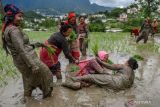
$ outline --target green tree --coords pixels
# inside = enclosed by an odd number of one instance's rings
[[[28,11],[24,13],[24,16],[25,20],[30,21],[31,21],[36,18],[37,19],[41,19],[45,17],[41,15],[36,13],[37,12],[32,11]]]
[[[44,21],[41,22],[43,23],[39,24],[44,27],[49,28],[56,26],[57,22],[56,24],[56,21],[50,18],[48,18]]]
[[[141,9],[144,14],[145,17],[148,17],[146,16],[151,17],[151,13],[153,12],[157,12],[155,11],[159,8],[158,7],[160,4],[159,0],[134,0],[138,2],[137,3],[140,7],[141,5]]]
[[[107,16],[105,17],[109,17],[110,16],[110,12],[107,10],[103,13]]]
[[[92,24],[94,21],[96,21],[97,18],[93,17],[90,17],[89,20]]]
[[[96,20],[92,21],[89,25],[89,30],[92,32],[104,32],[105,30],[105,24],[100,20]]]
[[[136,3],[132,3],[127,7],[130,8],[135,8],[133,7],[138,8],[138,5]]]
[[[114,9],[110,12],[110,16],[113,17],[119,17],[120,14],[124,12],[126,12],[126,8],[116,8]]]

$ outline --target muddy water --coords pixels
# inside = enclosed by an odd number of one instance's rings
[[[139,64],[140,65],[139,69],[135,71],[136,73],[135,82],[132,88],[123,91],[115,92],[112,90],[108,90],[101,88],[97,86],[92,86],[88,88],[84,88],[78,91],[74,91],[60,86],[55,86],[52,95],[52,97],[42,100],[42,94],[40,90],[38,89],[34,90],[33,94],[32,94],[34,97],[27,99],[27,103],[23,103],[23,86],[21,78],[17,78],[16,80],[12,80],[12,79],[7,82],[9,82],[7,86],[0,88],[0,107],[159,107],[160,103],[160,56],[159,54],[155,54],[149,53],[145,54],[143,53],[144,58],[145,56],[145,61],[140,61]],[[124,54],[115,54],[111,53],[110,57],[114,62],[118,63],[122,63],[131,56]],[[61,59],[63,72],[62,71],[63,77],[63,81],[65,81],[65,78],[66,72],[65,68],[68,63],[62,55]],[[54,82],[56,82],[56,80],[54,77]]]

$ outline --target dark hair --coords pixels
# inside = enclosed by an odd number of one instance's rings
[[[65,25],[65,22],[61,22],[60,25],[61,26]]]
[[[128,63],[130,67],[134,70],[138,68],[138,63],[135,59],[131,57],[130,59],[129,57]]]
[[[69,24],[65,24],[61,26],[60,31],[62,33],[67,32],[68,29],[73,27]]]
[[[79,15],[79,20],[82,18],[86,19],[86,17],[81,15],[80,17]]]

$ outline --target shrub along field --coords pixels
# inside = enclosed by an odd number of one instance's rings
[[[90,24],[89,25],[89,30],[93,32],[104,32],[106,31],[106,27],[107,29],[112,28],[119,28],[123,30],[123,32],[128,32],[132,31],[130,30],[134,28],[138,28],[140,29],[143,22],[144,22],[144,18],[129,18],[127,22],[121,22],[115,19],[107,20],[108,21],[104,23],[103,24],[101,20],[97,19],[91,20]],[[158,26],[158,31],[160,31],[160,23]]]

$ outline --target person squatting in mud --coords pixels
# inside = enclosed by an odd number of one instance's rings
[[[77,90],[83,88],[81,87],[86,87],[83,82],[93,84],[95,84],[105,88],[108,88],[116,90],[120,90],[124,89],[129,88],[133,85],[135,76],[134,71],[135,70],[138,68],[138,64],[136,60],[132,58],[130,58],[123,64],[112,64],[112,65],[107,63],[103,61],[98,58],[95,59],[97,60],[92,60],[92,66],[89,66],[95,71],[91,71],[94,72],[87,75],[79,76],[75,77],[71,77],[69,80],[62,84],[62,86]],[[117,71],[116,75],[108,74],[108,70],[107,69],[113,70]],[[103,67],[100,66],[102,65]],[[103,68],[108,68],[106,69]]]
[[[53,90],[52,84],[53,80],[52,75],[50,71],[46,65],[40,60],[34,49],[36,47],[42,47],[45,45],[40,43],[31,44],[28,37],[19,27],[23,19],[23,13],[20,9],[15,6],[11,4],[4,6],[4,10],[6,14],[4,18],[4,20],[2,30],[2,35],[3,47],[7,54],[8,55],[9,54],[12,56],[14,64],[20,72],[22,75],[24,91],[24,96],[31,96],[33,89],[36,89],[34,88],[38,87],[42,90],[43,94],[43,98],[45,98],[51,96],[52,88]]]
[[[54,75],[56,75],[57,79],[61,79],[62,78],[61,74],[60,63],[58,58],[61,52],[63,51],[64,54],[67,59],[69,59],[69,62],[74,63],[78,63],[78,60],[73,57],[72,56],[69,49],[69,45],[67,40],[66,37],[70,36],[70,35],[72,31],[72,26],[68,25],[70,24],[65,24],[61,26],[60,31],[61,32],[57,32],[52,35],[51,35],[49,39],[45,41],[45,45],[47,45],[54,49],[55,49],[54,55],[53,53],[50,57],[47,49],[42,47],[40,51],[40,58],[49,68],[53,74]]]

